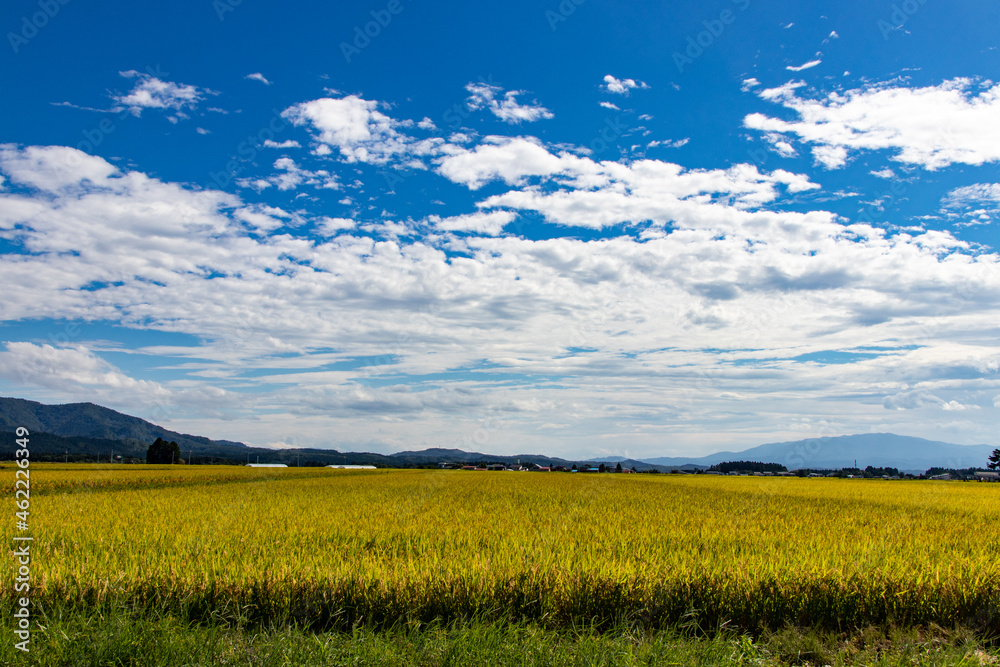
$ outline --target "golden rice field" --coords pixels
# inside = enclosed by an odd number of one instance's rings
[[[654,627],[695,625],[709,631],[723,625],[749,631],[792,624],[846,629],[872,624],[969,626],[984,632],[1000,632],[1000,484],[784,478],[396,470],[360,471],[193,466],[99,466],[33,464],[31,468],[32,594],[35,604],[66,602],[87,607],[122,603],[165,607],[194,620],[265,621],[279,617],[322,628],[471,616],[528,619],[555,626],[578,621],[632,621]],[[2,469],[4,490],[13,497],[13,467]],[[5,567],[3,589],[10,598],[14,573]],[[3,522],[4,540],[12,545],[13,521]]]

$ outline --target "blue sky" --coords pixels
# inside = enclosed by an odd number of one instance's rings
[[[778,440],[883,431],[963,443],[995,443],[1000,404],[1000,262],[996,221],[1000,215],[1000,8],[988,2],[765,3],[759,0],[660,3],[583,0],[489,4],[401,0],[283,6],[251,0],[182,1],[165,5],[12,0],[1,11],[4,104],[0,110],[0,394],[50,402],[93,401],[179,430],[267,446],[315,446],[386,452],[433,447],[572,456],[697,455]]]

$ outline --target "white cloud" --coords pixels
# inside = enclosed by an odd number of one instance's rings
[[[912,390],[885,397],[883,404],[885,408],[893,410],[912,410],[926,408],[934,408],[951,412],[957,411],[976,410],[980,409],[978,405],[964,404],[956,400],[947,401],[926,390]]]
[[[150,397],[166,397],[168,392],[155,383],[135,380],[83,348],[57,348],[50,345],[39,345],[28,342],[7,342],[5,351],[0,352],[0,375],[10,379],[17,379],[24,383],[58,389],[69,383],[89,388],[100,389],[108,388],[142,392]]]
[[[461,150],[440,160],[438,171],[452,181],[466,185],[473,189],[477,189],[487,182],[499,178],[510,184],[515,184],[530,176],[540,176],[553,174],[562,168],[562,159],[553,155],[536,139],[521,137],[514,138],[493,136],[484,138],[483,143],[471,150]]]
[[[954,189],[947,194],[942,203],[947,208],[962,208],[972,206],[980,206],[984,205],[994,207],[1000,206],[1000,183],[979,183]]]
[[[791,82],[781,87],[760,91],[760,98],[780,103],[799,114],[800,120],[787,121],[757,113],[746,116],[744,124],[749,128],[771,133],[796,135],[804,142],[813,144],[813,155],[820,164],[832,169],[844,166],[852,152],[864,150],[889,150],[894,152],[893,160],[934,170],[956,163],[977,165],[1000,160],[1000,126],[995,121],[1000,111],[1000,84],[978,91],[970,79],[955,79],[936,86],[920,88],[877,86],[831,94],[821,99],[808,99],[796,95],[801,82]]]
[[[875,176],[879,178],[888,179],[892,179],[896,178],[895,172],[890,168],[887,167],[880,170],[873,170],[868,173]]]
[[[614,94],[620,94],[624,95],[635,89],[647,89],[650,87],[645,82],[639,81],[629,78],[623,79],[619,79],[611,75],[606,75],[603,80],[604,84],[601,86],[604,91]]]
[[[782,157],[793,157],[797,156],[797,152],[793,146],[781,135],[776,133],[768,133],[763,136]]]
[[[282,116],[288,119],[296,126],[306,126],[313,130],[320,145],[314,152],[319,155],[328,154],[332,148],[337,148],[346,161],[380,164],[414,153],[419,154],[428,153],[432,147],[441,144],[440,140],[429,140],[418,142],[400,131],[408,124],[396,120],[378,111],[378,103],[352,95],[341,98],[322,98],[295,105],[282,112]]]
[[[270,81],[260,73],[256,71],[256,73],[249,74],[244,77],[245,79],[257,81],[269,86],[272,82]]]
[[[117,403],[146,408],[159,405],[161,413],[165,407],[176,406],[198,409],[235,405],[238,401],[231,393],[212,387],[172,387],[156,382],[135,379],[82,346],[63,347],[27,342],[5,342],[5,350],[0,351],[0,377],[25,385],[53,390],[64,395],[85,395],[90,400],[112,400]]]
[[[263,146],[267,148],[283,149],[292,148],[301,148],[301,144],[297,141],[291,139],[279,142],[269,139],[264,141]]]
[[[234,211],[234,218],[247,224],[249,228],[257,232],[271,232],[285,225],[286,220],[294,219],[293,215],[279,208],[259,204],[240,207]]]
[[[555,155],[535,140],[523,137],[513,138],[489,137],[473,150],[449,155],[440,161],[439,172],[451,180],[477,190],[490,180],[501,180],[509,185],[525,186],[533,177],[562,187],[543,190],[533,185],[488,198],[479,205],[488,208],[504,208],[537,211],[552,223],[598,229],[623,223],[638,224],[649,221],[660,226],[676,221],[687,224],[699,219],[703,223],[733,225],[741,210],[756,208],[777,198],[777,186],[782,185],[791,193],[818,188],[807,177],[780,170],[763,175],[752,165],[738,165],[728,170],[685,170],[678,165],[652,160],[639,160],[629,165],[595,161],[566,152]],[[762,212],[754,215],[761,221],[771,214]]]
[[[471,94],[467,101],[468,109],[475,110],[485,108],[502,121],[511,124],[518,124],[522,122],[533,122],[544,119],[550,119],[554,117],[551,111],[536,103],[524,105],[517,102],[516,97],[524,94],[524,91],[513,90],[504,92],[501,87],[484,83],[468,83],[465,89]]]
[[[291,158],[283,157],[276,160],[272,166],[279,172],[265,178],[246,178],[237,180],[237,184],[241,187],[249,187],[259,192],[271,186],[276,186],[278,190],[286,191],[294,189],[304,184],[324,189],[339,189],[340,186],[337,181],[336,176],[325,170],[310,171],[301,167]]]
[[[442,218],[433,215],[429,220],[439,229],[445,231],[456,231],[469,232],[491,236],[498,236],[502,231],[504,226],[516,219],[517,214],[510,211],[492,211],[490,212],[480,212],[464,215]]]
[[[34,187],[44,191],[55,192],[78,189],[89,184],[99,185],[118,172],[117,168],[101,158],[92,156],[72,148],[60,146],[51,146],[47,147],[31,146],[23,149],[11,144],[0,144],[0,160],[6,173],[13,183]]]
[[[619,107],[613,103],[605,101],[598,102],[601,107],[611,110],[615,110],[620,111]]]
[[[3,357],[5,385],[95,397],[112,406],[168,389],[174,402],[226,403],[211,392],[244,392],[260,401],[259,419],[235,419],[222,426],[192,420],[183,429],[252,442],[282,442],[290,432],[313,434],[310,444],[331,445],[325,434],[336,432],[340,448],[449,445],[476,431],[493,406],[502,411],[505,427],[491,432],[490,450],[515,453],[523,447],[572,452],[600,440],[660,453],[663,440],[708,446],[701,432],[710,424],[726,445],[804,428],[794,417],[808,413],[856,432],[882,428],[942,437],[946,426],[927,428],[919,409],[884,409],[923,403],[944,416],[946,407],[986,405],[997,395],[995,329],[1000,310],[1000,258],[940,231],[897,233],[844,221],[823,210],[782,211],[781,197],[817,187],[805,175],[744,165],[703,171],[656,160],[599,161],[547,147],[532,137],[491,137],[434,158],[443,175],[472,187],[494,182],[475,213],[435,221],[468,233],[451,235],[438,223],[419,236],[416,222],[371,212],[360,227],[346,217],[296,221],[297,214],[121,169],[68,147],[0,147],[0,171],[13,187],[0,191],[0,234],[24,248],[24,254],[6,253],[0,267],[4,318],[120,323],[138,335],[147,330],[184,332],[198,343],[145,350],[185,379],[136,388],[143,380],[103,364],[93,345],[77,346],[69,358],[31,347]],[[499,225],[526,210],[554,224],[636,227],[598,239],[519,238]],[[808,352],[893,348],[891,353],[837,365],[792,360]],[[990,423],[961,437],[972,439],[996,422],[985,407],[959,416]],[[568,432],[538,434],[555,413],[565,416]],[[24,355],[52,370],[21,376]],[[364,377],[376,378],[380,388],[361,387]],[[355,359],[383,359],[358,369]]]
[[[683,138],[683,139],[671,141],[665,141],[655,140],[648,143],[646,148],[653,148],[661,146],[672,148],[678,148],[690,143],[690,138]]]
[[[357,224],[354,220],[347,218],[342,218],[324,217],[317,221],[317,227],[320,233],[325,236],[335,236],[341,232],[356,228]]]
[[[129,93],[122,95],[112,95],[112,100],[121,108],[128,109],[134,116],[140,116],[143,109],[161,109],[175,112],[167,118],[174,122],[188,117],[184,111],[193,109],[207,96],[215,92],[195,86],[164,81],[150,74],[130,70],[119,73],[123,78],[136,80],[135,86]]]
[[[818,66],[822,61],[818,59],[810,61],[798,66],[786,66],[786,70],[797,72],[812,68]]]
[[[760,81],[753,77],[742,80],[741,91],[746,92],[760,85]]]
[[[200,127],[196,127],[196,132],[201,135],[206,135],[211,133],[211,131]]]
[[[817,163],[828,169],[837,169],[845,166],[848,158],[848,151],[846,147],[840,146],[816,146],[812,152]]]
[[[956,222],[956,226],[969,226],[990,224],[996,217],[1000,216],[1000,183],[979,183],[952,189],[941,201],[942,206],[941,210],[947,218],[954,219],[962,218],[962,221]]]

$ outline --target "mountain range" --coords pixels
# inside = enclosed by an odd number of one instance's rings
[[[114,456],[144,459],[147,447],[157,438],[177,442],[184,457],[200,461],[205,459],[234,462],[255,461],[310,465],[343,463],[368,464],[385,467],[411,467],[433,465],[443,461],[458,463],[494,462],[570,466],[574,464],[606,462],[640,470],[703,469],[722,462],[739,460],[780,463],[788,468],[833,469],[858,466],[893,467],[906,471],[920,472],[933,467],[960,469],[985,465],[993,445],[960,445],[886,433],[817,438],[766,444],[740,451],[725,451],[701,457],[663,457],[638,460],[610,457],[574,461],[537,454],[499,455],[451,449],[432,449],[399,452],[389,455],[366,452],[342,452],[331,449],[308,448],[278,450],[248,446],[242,443],[174,432],[144,420],[91,403],[49,405],[17,398],[0,398],[0,454],[13,454],[15,430],[19,425],[31,431],[32,452],[54,458],[61,456],[78,460],[98,457],[109,460]]]

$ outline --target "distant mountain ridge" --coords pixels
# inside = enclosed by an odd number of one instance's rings
[[[876,433],[806,439],[798,441],[765,444],[736,452],[721,452],[698,458],[676,457],[662,457],[643,460],[649,463],[669,466],[690,463],[709,466],[726,461],[745,460],[780,463],[790,470],[803,468],[820,469],[837,469],[854,466],[855,460],[859,467],[895,467],[901,470],[923,471],[932,467],[939,467],[960,469],[985,465],[994,445],[960,445],[886,433]]]
[[[10,432],[21,426],[32,432],[41,432],[63,437],[79,437],[97,439],[151,443],[158,438],[177,442],[183,451],[191,450],[197,453],[204,449],[216,446],[235,447],[247,447],[242,443],[227,441],[215,441],[204,437],[174,432],[141,419],[92,403],[79,403],[56,405],[49,405],[23,399],[0,397],[0,431]]]
[[[570,466],[574,464],[605,462],[612,466],[620,462],[626,468],[670,470],[674,468],[696,470],[726,461],[743,460],[779,463],[789,468],[836,469],[854,466],[894,467],[906,471],[923,471],[932,467],[961,468],[985,466],[994,445],[960,445],[886,433],[817,438],[766,444],[740,451],[719,452],[703,457],[663,457],[638,460],[613,457],[571,460],[536,454],[500,455],[441,448],[399,452],[389,455],[366,452],[347,452],[316,448],[276,450],[248,446],[242,443],[174,432],[141,419],[91,403],[48,405],[23,399],[0,397],[0,447],[13,448],[13,431],[20,425],[35,434],[49,434],[34,443],[37,451],[51,454],[110,455],[113,443],[115,454],[144,458],[146,449],[157,437],[178,443],[183,455],[224,460],[320,464],[351,463],[398,467],[433,465],[442,462],[465,463],[491,462]]]
[[[524,455],[506,456],[450,449],[430,449],[422,451],[404,451],[388,455],[366,452],[341,452],[335,449],[301,448],[276,450],[171,431],[142,419],[91,403],[49,405],[24,399],[0,397],[0,453],[12,453],[16,446],[13,432],[20,426],[31,431],[32,451],[60,460],[64,457],[79,460],[83,457],[109,459],[113,455],[143,459],[149,445],[158,438],[177,442],[184,458],[250,462],[322,465],[333,464],[368,464],[383,467],[411,467],[433,465],[443,461],[472,463],[491,462],[570,466],[578,462],[540,455]],[[639,469],[649,469],[657,466],[637,461],[628,461]]]

